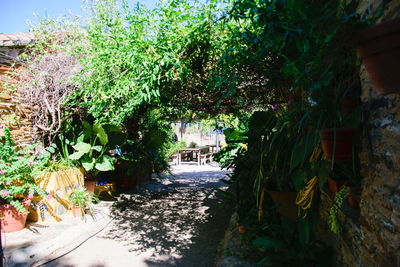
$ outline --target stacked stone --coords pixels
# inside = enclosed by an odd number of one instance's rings
[[[391,94],[384,96],[378,96],[363,66],[360,72],[360,76],[362,88],[361,99],[363,114],[361,144],[360,159],[362,183],[362,191],[359,217],[355,219],[347,212],[339,211],[338,218],[343,227],[343,232],[337,236],[329,232],[328,223],[329,211],[333,204],[333,196],[323,192],[321,196],[319,236],[333,246],[336,253],[335,266],[400,266],[400,123],[400,94]],[[364,0],[358,0],[359,4],[358,13],[376,17],[381,8],[385,13],[377,22],[400,17],[400,1]]]
[[[9,127],[17,145],[23,147],[32,144],[32,124],[30,119],[32,112],[29,106],[23,105],[20,97],[9,89],[6,85],[15,85],[18,83],[12,75],[16,67],[14,63],[18,56],[25,49],[26,45],[33,41],[33,34],[18,33],[16,34],[0,34],[0,136],[4,136],[4,127]]]

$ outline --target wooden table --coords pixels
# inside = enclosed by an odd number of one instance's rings
[[[178,155],[178,165],[188,163],[197,163],[197,165],[200,165],[201,161],[200,160],[200,155],[203,153],[207,153],[208,151],[208,147],[201,147],[197,148],[188,148],[180,149]],[[184,158],[188,158],[190,159],[186,161],[182,161],[182,157],[184,154]],[[196,157],[193,155],[196,154]]]

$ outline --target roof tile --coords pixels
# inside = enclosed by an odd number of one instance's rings
[[[10,34],[0,33],[0,46],[16,46],[25,45],[29,43],[35,39],[34,35],[31,33],[12,33]]]

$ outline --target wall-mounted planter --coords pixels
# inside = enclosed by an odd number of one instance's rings
[[[335,194],[339,192],[342,186],[345,185],[346,181],[343,180],[337,181],[329,177],[328,178],[328,184],[331,192]]]
[[[334,149],[335,153],[334,161],[345,161],[351,159],[355,133],[357,129],[351,128],[332,128],[330,129],[324,129],[320,130],[320,134],[323,150],[327,160],[331,161],[333,157]],[[336,132],[336,144],[335,141],[335,130]]]
[[[368,73],[371,80],[375,87],[378,94],[383,95],[400,92],[400,73],[399,69],[400,53],[400,18],[372,26],[365,29],[358,34],[358,44],[357,51]]]

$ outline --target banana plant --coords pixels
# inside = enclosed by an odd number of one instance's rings
[[[112,140],[120,140],[124,138],[124,135],[119,127],[111,125],[103,125],[95,124],[91,125],[86,121],[82,122],[84,130],[82,134],[78,137],[77,142],[73,147],[75,152],[68,157],[72,160],[78,161],[87,172],[109,171],[114,170],[114,158],[106,154],[106,152],[115,146],[110,137],[116,137]]]

